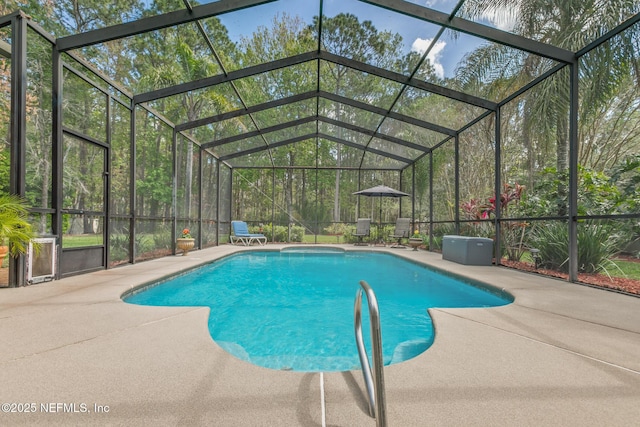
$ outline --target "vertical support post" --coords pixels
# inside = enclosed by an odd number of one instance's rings
[[[579,105],[578,100],[579,92],[578,59],[569,65],[570,75],[570,98],[569,121],[569,198],[568,202],[569,230],[569,281],[573,282],[577,281],[578,275],[578,255],[577,232],[577,204],[578,196],[577,192],[578,182],[578,113]]]
[[[317,167],[315,169],[315,216],[316,230],[314,238],[314,243],[318,243],[318,232],[320,231],[319,216],[319,199],[318,194],[319,188],[318,183],[319,175],[319,171]],[[317,164],[317,160],[319,153],[316,147],[316,166]],[[304,173],[304,169],[300,172]],[[317,148],[317,143],[316,146]]]
[[[198,194],[198,210],[197,215],[199,227],[198,244],[200,249],[204,248],[203,241],[204,234],[203,231],[204,224],[203,215],[203,192],[202,190],[203,172],[204,163],[203,158],[203,151],[198,145],[198,163],[199,167],[198,176],[197,188]]]
[[[136,178],[135,180],[137,164],[137,141],[136,134],[137,130],[136,119],[136,109],[137,105],[132,100],[130,114],[131,112],[130,123],[130,168],[129,172],[130,176],[130,204],[130,224],[129,243],[130,263],[135,263],[136,255],[135,237],[137,232],[136,219],[137,221],[137,212],[136,201],[137,197],[136,188]]]
[[[495,264],[496,266],[500,265],[501,255],[501,204],[500,202],[501,186],[501,109],[499,105],[495,112],[495,152],[494,167],[495,175],[494,179],[495,209],[495,221],[494,225],[495,229],[494,255],[496,260]]]
[[[403,184],[403,173],[402,169],[399,173],[399,183],[398,187],[400,191],[404,191]],[[403,217],[403,211],[402,206],[403,208],[402,198],[399,198],[399,212],[398,217]]]
[[[235,173],[234,169],[230,168],[229,167],[228,183],[228,187],[226,188],[227,192],[225,193],[229,195],[228,204],[228,215],[229,221],[233,219],[232,213],[233,215],[233,209],[231,201],[233,197],[233,188],[234,173]]]
[[[171,237],[172,247],[171,251],[172,255],[176,255],[176,244],[175,244],[177,236],[177,218],[178,214],[177,205],[177,182],[178,184],[177,175],[177,133],[175,129],[176,128],[172,128],[172,222]]]
[[[459,151],[459,135],[460,134],[456,133],[454,141],[454,174],[455,178],[454,187],[454,211],[455,233],[460,235],[460,225],[459,204],[460,190],[459,192],[460,182],[460,177],[459,168],[460,164]]]
[[[218,246],[220,242],[220,233],[221,229],[220,220],[220,196],[221,192],[220,187],[220,165],[221,161],[218,159],[216,159],[216,169],[215,173],[216,177],[216,211],[215,215],[216,227],[216,246]]]
[[[25,165],[26,159],[25,155],[26,135],[26,100],[27,78],[27,40],[25,16],[19,13],[12,21],[12,30],[11,34],[12,40],[11,46],[12,50],[11,71],[11,103],[10,128],[11,150],[10,175],[10,192],[21,196],[25,195]]]
[[[26,185],[25,179],[26,161],[26,102],[27,80],[27,29],[26,16],[22,13],[18,13],[12,21],[11,44],[12,57],[11,76],[12,82],[11,86],[10,155],[10,179],[9,186],[10,192],[24,198]],[[9,257],[9,287],[15,287],[25,283],[25,257],[21,255],[17,258]]]
[[[434,246],[434,235],[433,237],[434,228],[433,223],[434,219],[433,214],[433,151],[429,151],[429,250],[433,252]]]
[[[275,187],[276,175],[276,171],[275,166],[272,170],[272,216],[271,223],[272,225],[271,230],[272,242],[275,242],[275,214],[276,210],[275,203],[276,205],[275,198]]]
[[[356,220],[361,217],[360,216],[360,196],[355,196],[357,197],[356,204]],[[358,176],[357,191],[361,190],[362,171],[359,168],[358,172]]]
[[[103,172],[104,182],[103,180],[104,208],[103,240],[105,248],[104,255],[104,265],[105,269],[109,269],[110,253],[110,239],[111,231],[110,227],[111,221],[111,175],[112,167],[111,163],[112,143],[112,129],[111,125],[112,111],[112,105],[113,101],[111,95],[105,95],[107,104],[106,115],[106,140],[107,146],[104,151],[105,155],[104,163],[105,169]]]
[[[56,46],[54,46],[52,54],[52,173],[52,207],[54,211],[51,221],[52,228],[52,232],[56,237],[56,249],[59,255],[61,254],[62,240],[62,215],[61,210],[63,206],[63,150],[62,143],[63,139],[62,126],[63,80],[63,69],[61,55]],[[61,256],[57,256],[56,258],[55,273],[57,280],[60,276]]]
[[[415,200],[416,177],[416,166],[414,162],[412,165],[412,190],[411,195],[412,199],[412,212],[411,214],[413,227],[415,231],[416,226],[415,205],[416,205]],[[413,234],[413,230],[410,234],[411,235]]]

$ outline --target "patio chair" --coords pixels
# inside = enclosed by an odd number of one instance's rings
[[[241,242],[243,245],[248,246],[257,241],[261,245],[266,244],[267,238],[263,234],[255,233],[249,233],[248,227],[246,222],[242,221],[233,221],[231,222],[233,233],[230,237],[231,244],[237,244],[237,242]]]
[[[402,239],[406,239],[410,237],[410,218],[397,218],[395,228],[394,234],[390,235],[391,238],[397,238],[397,242],[392,245],[391,244],[391,248],[405,248],[406,246],[402,244]]]
[[[356,230],[353,236],[358,237],[358,241],[353,245],[368,245],[363,241],[363,237],[366,237],[370,235],[370,227],[371,219],[367,218],[361,218],[357,220]]]

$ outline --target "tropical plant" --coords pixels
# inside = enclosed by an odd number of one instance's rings
[[[110,235],[110,257],[112,264],[117,264],[123,262],[128,261],[129,253],[129,249],[130,239],[128,234],[123,232],[116,233],[112,232]]]
[[[476,19],[508,17],[514,33],[575,52],[605,31],[617,25],[619,13],[637,13],[637,1],[617,0],[602,2],[592,0],[551,2],[540,0],[514,2],[510,0],[473,0],[465,2],[460,16]],[[559,201],[566,199],[569,150],[569,73],[566,68],[559,71],[553,78],[547,79],[536,88],[535,96],[525,96],[517,111],[523,118],[522,139],[529,169],[533,171],[538,163],[535,153],[555,147],[556,169],[560,178],[556,189]],[[640,77],[637,55],[637,28],[612,39],[587,55],[580,58],[580,126],[592,122],[594,118],[611,117],[612,111],[603,107],[621,90],[634,86]],[[554,65],[540,56],[527,54],[503,45],[487,44],[466,57],[457,70],[457,78],[461,83],[461,89],[484,93],[486,97],[501,99],[515,88],[521,87],[550,69]],[[597,147],[596,151],[602,151],[600,147],[607,146],[607,152],[612,154],[624,145],[605,143],[609,137],[606,133],[590,139],[583,138],[582,151],[587,151],[592,147]],[[555,215],[567,215],[567,204],[558,204],[555,208]]]
[[[593,273],[602,272],[609,275],[609,270],[615,269],[620,270],[616,264],[611,258],[617,251],[618,243],[620,236],[612,232],[612,227],[603,223],[593,223],[589,224],[579,224],[577,236],[578,256],[578,272]],[[550,222],[540,226],[536,226],[531,234],[531,242],[539,251],[540,267],[561,271],[568,271],[569,247],[569,230],[567,224],[563,222]]]
[[[0,246],[8,245],[10,256],[16,257],[27,253],[29,243],[35,234],[29,221],[29,217],[28,205],[26,200],[16,195],[8,194],[2,194],[0,197]]]
[[[525,243],[526,231],[529,224],[522,221],[507,221],[502,223],[501,235],[502,247],[503,252],[507,255],[508,259],[514,261],[519,261],[527,248]],[[496,208],[497,197],[493,196],[484,203],[479,200],[474,198],[461,204],[461,209],[463,214],[467,219],[472,220],[479,224],[480,228],[486,230],[491,224],[485,221],[495,215],[497,207]],[[503,192],[499,196],[499,203],[501,212],[503,217],[507,217],[510,211],[518,205],[524,194],[525,186],[521,185],[517,183],[513,184],[505,183]]]

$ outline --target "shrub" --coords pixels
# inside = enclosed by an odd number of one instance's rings
[[[501,231],[501,249],[502,255],[506,255],[509,260],[514,261],[519,261],[528,249],[527,245],[528,239],[528,231],[529,223],[520,221],[516,222],[511,221],[509,222],[504,222]]]
[[[615,234],[612,226],[598,223],[592,224],[579,224],[577,236],[578,254],[578,271],[586,273],[603,272],[608,275],[608,270],[613,268],[619,270],[618,266],[610,259],[617,251],[619,236]],[[533,246],[540,250],[541,267],[567,272],[568,268],[569,249],[568,245],[569,239],[567,223],[551,222],[534,228],[531,235]]]
[[[345,234],[349,227],[347,224],[343,223],[333,223],[327,227],[324,228],[324,231],[331,235],[340,235]]]
[[[444,235],[450,235],[455,234],[455,225],[450,223],[445,223],[443,224],[435,224],[433,231],[434,235],[433,236],[433,246],[430,250],[442,251],[442,241]]]
[[[356,232],[356,226],[352,225],[346,225],[343,231],[343,238],[345,243],[355,243],[359,240],[358,239],[357,237],[352,235]]]
[[[290,241],[289,238],[289,227],[277,225],[268,224],[261,227],[259,226],[250,226],[249,229],[251,233],[262,233],[267,237],[267,241],[282,242],[302,242],[305,230],[304,227],[293,225],[290,226]]]
[[[119,234],[112,233],[110,236],[110,253],[111,261],[114,262],[127,261],[129,256],[129,241],[130,243],[129,235],[124,233],[117,233]]]
[[[304,237],[305,231],[304,227],[300,226],[293,225],[291,226],[290,241],[293,242],[302,242]]]
[[[171,231],[169,227],[162,225],[164,226],[157,227],[152,236],[153,242],[155,248],[172,248],[173,242],[171,236]]]
[[[154,241],[152,237],[147,234],[137,234],[134,241],[136,253],[139,257],[142,254],[151,253],[154,248]]]

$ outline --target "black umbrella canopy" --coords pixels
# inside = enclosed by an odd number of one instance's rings
[[[362,195],[372,197],[402,197],[409,196],[409,194],[389,187],[384,185],[379,185],[374,187],[356,192],[352,193],[355,195]]]

